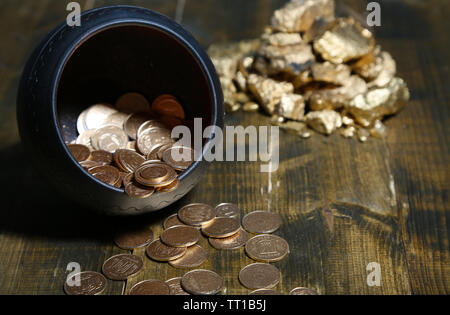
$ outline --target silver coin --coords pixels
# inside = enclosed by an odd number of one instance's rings
[[[92,106],[88,109],[88,110],[85,115],[85,124],[88,130],[89,129],[96,129],[101,128],[104,124],[104,123],[108,116],[118,111],[111,105],[107,104],[97,104]]]

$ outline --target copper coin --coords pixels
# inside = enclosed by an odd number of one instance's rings
[[[216,215],[217,217],[221,217],[236,218],[240,215],[240,210],[237,206],[237,205],[230,203],[222,203],[218,205],[217,205],[215,209]]]
[[[185,254],[188,248],[184,247],[175,247],[169,246],[161,242],[159,238],[149,244],[146,250],[147,255],[152,259],[158,261],[168,261],[173,260],[179,258]]]
[[[163,228],[166,229],[170,228],[171,227],[180,225],[184,225],[184,223],[179,220],[177,214],[174,214],[165,219],[165,220],[163,224]]]
[[[85,170],[90,171],[88,170],[94,167],[101,166],[98,162],[88,160],[80,162],[80,164]]]
[[[231,236],[235,234],[239,231],[241,227],[239,222],[235,219],[231,218],[225,218],[216,218],[210,223],[206,224],[202,226],[202,230],[203,234],[209,237],[218,238],[225,238]]]
[[[130,277],[137,274],[141,270],[143,266],[143,261],[141,257],[135,255],[127,254],[121,254],[112,257],[105,261],[102,267],[102,271],[105,276],[112,280],[126,280]]]
[[[124,187],[125,187],[134,180],[134,174],[132,173],[126,173],[126,174],[123,178],[123,183]]]
[[[119,172],[119,176],[116,182],[116,183],[113,184],[114,187],[119,188],[122,186],[123,175],[122,177],[121,172]]]
[[[170,289],[170,295],[189,295],[189,293],[184,290],[181,286],[181,277],[177,277],[167,280],[166,283]]]
[[[153,239],[153,232],[151,228],[147,227],[140,227],[142,228],[137,228],[119,233],[114,237],[114,241],[116,245],[123,249],[129,250],[145,246],[149,244]]]
[[[171,130],[175,128],[177,126],[183,125],[183,121],[178,118],[171,116],[161,116],[160,119],[161,123],[163,123],[167,128]]]
[[[64,289],[67,295],[97,295],[102,293],[106,287],[107,281],[105,277],[101,274],[97,272],[88,271],[86,272],[82,272],[74,275],[71,279],[67,279],[64,285]],[[69,285],[69,280],[73,281],[78,278],[79,276],[80,281],[79,286],[74,285],[74,286]]]
[[[164,145],[163,145],[158,149],[156,155],[157,153],[157,157],[159,160],[163,160],[163,154],[166,150],[170,149],[173,145],[173,143],[168,143]]]
[[[260,289],[253,291],[248,294],[250,295],[283,295],[282,293],[275,290],[269,289]]]
[[[157,192],[166,193],[174,191],[179,187],[180,183],[181,182],[177,179],[176,178],[173,182],[166,186],[159,187],[157,188]]]
[[[251,233],[271,233],[277,230],[280,226],[280,219],[278,214],[272,213],[265,211],[256,211],[250,213],[243,217],[242,222],[244,229]]]
[[[298,287],[290,291],[289,295],[318,295],[318,292],[312,289],[307,288],[303,287]]]
[[[181,257],[175,260],[169,261],[170,265],[176,268],[192,268],[200,266],[207,258],[207,253],[205,249],[198,245],[195,245],[188,247],[186,253]]]
[[[274,266],[269,264],[261,263],[254,263],[243,268],[239,273],[239,280],[242,285],[250,289],[256,289],[269,288],[273,287],[279,283],[281,276],[280,271]]]
[[[197,269],[189,272],[184,275],[181,280],[181,284],[183,289],[192,294],[199,295],[214,295],[220,292],[222,288],[224,283],[223,278],[213,271],[201,269]]]
[[[155,191],[154,187],[150,187],[144,186],[138,183],[137,183],[134,179],[125,186],[125,191],[129,197],[134,198],[140,199],[144,199],[150,197]]]
[[[124,124],[124,129],[126,133],[130,138],[134,140],[137,139],[137,132],[140,126],[145,122],[152,119],[151,115],[146,112],[142,112],[144,113],[137,113],[130,115]]]
[[[258,261],[271,262],[275,262],[280,260],[284,258],[289,252],[289,246],[287,242],[282,238],[278,236],[274,235],[266,234],[261,234],[263,235],[258,235],[252,238],[246,243],[245,248],[247,255],[251,258]]]
[[[80,162],[84,161],[88,159],[91,153],[89,148],[87,146],[79,144],[68,144],[67,147],[75,160],[78,162]]]
[[[179,210],[178,215],[179,219],[184,223],[188,225],[197,226],[203,226],[201,225],[211,222],[215,218],[215,214],[214,209],[210,206],[206,204],[199,203],[190,204],[185,206]]]
[[[118,169],[112,166],[107,165],[105,166],[100,166],[89,169],[89,173],[96,178],[101,181],[105,183],[110,185],[114,185],[120,177],[120,174]]]
[[[153,186],[158,187],[165,186],[171,183],[176,179],[177,175],[175,171],[169,166],[159,162],[160,163],[145,163],[135,170],[135,179],[141,184],[147,186]]]
[[[185,113],[183,108],[177,100],[173,97],[160,97],[155,100],[152,104],[152,109],[154,112],[159,114],[163,116],[172,116],[182,120],[186,119],[185,118]]]
[[[163,100],[168,99],[172,99],[177,100],[175,96],[168,94],[163,94],[159,96],[153,101],[152,106],[152,108],[154,104],[158,103]]]
[[[116,108],[120,111],[126,113],[132,113],[145,112],[150,110],[150,105],[146,98],[142,94],[136,93],[127,93],[123,95],[116,101]]]
[[[136,152],[131,150],[124,149],[120,149],[115,152],[114,156],[117,166],[126,172],[132,173],[141,165],[146,161],[145,158]]]
[[[164,281],[158,280],[146,280],[140,282],[136,284],[130,289],[129,294],[130,295],[169,295],[170,293],[170,287]]]
[[[102,150],[96,150],[92,152],[91,151],[91,156],[89,158],[90,161],[94,161],[102,165],[110,165],[113,161],[113,156],[110,152]]]
[[[248,239],[248,234],[245,230],[241,229],[236,233],[236,234],[226,238],[209,238],[208,240],[211,246],[217,249],[222,250],[232,250],[237,249],[243,247],[246,243]]]
[[[162,160],[166,163],[172,167],[177,170],[187,170],[191,166],[194,161],[194,151],[192,148],[176,146],[177,147],[170,147],[165,150],[162,155]]]
[[[182,247],[191,246],[195,244],[199,241],[200,237],[200,232],[195,228],[191,226],[181,225],[177,226],[171,227],[163,231],[160,237],[162,242],[169,246],[176,247]]]
[[[156,147],[146,156],[147,160],[157,160],[161,161],[160,160],[158,157],[158,152],[160,148],[162,145],[158,147]]]

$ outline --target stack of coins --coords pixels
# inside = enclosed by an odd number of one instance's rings
[[[123,187],[129,196],[135,198],[148,198],[155,192],[170,192],[178,188],[179,184],[178,175],[187,170],[194,160],[194,153],[193,148],[175,145],[175,140],[171,138],[171,129],[177,126],[185,124],[185,114],[183,108],[175,97],[171,95],[162,95],[155,99],[151,105],[143,95],[136,93],[127,93],[120,97],[114,106],[107,104],[96,104],[83,111],[78,118],[77,122],[78,138],[67,147],[76,161],[93,176],[104,183],[119,188]]]
[[[270,234],[279,229],[281,220],[277,214],[265,211],[254,211],[244,216],[241,223],[239,219],[241,212],[237,205],[230,203],[221,203],[214,208],[209,205],[201,203],[194,203],[182,207],[178,212],[166,218],[163,223],[163,230],[158,239],[154,239],[153,229],[146,227],[128,229],[117,234],[114,239],[115,244],[124,250],[132,250],[141,247],[146,247],[146,255],[152,260],[158,262],[166,262],[173,267],[186,269],[197,268],[207,260],[207,251],[198,244],[202,235],[208,238],[209,244],[214,248],[220,250],[236,250],[245,246],[245,252],[252,259],[258,261],[243,268],[238,275],[239,282],[247,288],[253,290],[249,295],[273,295],[282,294],[272,288],[279,283],[281,276],[279,269],[270,263],[282,260],[289,252],[289,247],[286,241],[278,236]],[[185,295],[189,294],[202,295],[211,295],[221,293],[224,283],[223,278],[213,271],[202,269],[197,269],[186,272],[183,276],[165,281],[150,279],[139,282],[130,289],[129,295]],[[143,262],[141,257],[129,254],[120,254],[107,259],[103,265],[102,272],[109,280],[125,280],[137,274],[143,268]],[[91,272],[81,273],[81,281],[82,287],[77,289],[70,288],[66,281],[65,288],[66,294],[98,294],[102,292],[106,284],[106,279],[102,274]],[[318,293],[314,290],[302,287],[298,287],[290,291],[289,295],[313,295]],[[249,233],[255,235],[249,240]]]

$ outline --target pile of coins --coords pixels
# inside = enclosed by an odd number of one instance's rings
[[[257,111],[261,107],[267,114],[272,116],[272,123],[297,134],[303,138],[309,138],[312,130],[325,135],[330,135],[338,130],[343,137],[350,138],[356,137],[363,143],[371,136],[384,138],[386,131],[383,119],[400,111],[409,100],[410,94],[406,83],[396,75],[396,62],[389,53],[378,46],[372,33],[352,17],[335,17],[335,0],[292,0],[273,13],[269,25],[258,39],[231,43],[212,45],[208,50],[221,80],[227,111]]]
[[[190,167],[194,159],[194,152],[192,148],[184,146],[177,146],[175,140],[171,138],[171,129],[179,125],[186,124],[184,109],[173,95],[162,95],[155,99],[151,105],[144,96],[138,93],[127,93],[120,97],[114,106],[107,104],[96,104],[83,111],[78,118],[77,122],[78,138],[72,143],[67,145],[69,150],[76,161],[93,176],[104,183],[119,188],[123,187],[129,196],[135,198],[148,198],[155,192],[171,192],[179,186],[178,176]]]
[[[141,247],[146,247],[146,255],[153,261],[169,263],[174,268],[197,268],[207,259],[207,251],[197,244],[202,235],[208,238],[209,244],[214,248],[220,250],[235,250],[245,247],[245,252],[249,257],[257,262],[244,267],[239,273],[238,278],[241,284],[247,288],[253,290],[250,295],[274,295],[282,293],[270,289],[279,283],[281,275],[279,269],[269,263],[281,261],[289,252],[289,245],[283,238],[271,234],[279,229],[281,221],[277,214],[265,211],[254,211],[242,217],[242,226],[239,220],[241,210],[233,203],[221,203],[214,208],[209,205],[201,203],[194,203],[182,207],[177,213],[166,218],[163,223],[163,231],[158,239],[154,239],[153,230],[147,227],[130,229],[117,234],[114,239],[115,244],[126,251]],[[200,295],[217,294],[223,290],[224,281],[222,277],[211,270],[197,269],[187,272],[183,276],[164,281],[153,279],[142,281],[133,286],[129,291],[129,295],[185,295],[189,294]],[[137,274],[143,267],[143,259],[137,255],[127,254],[120,254],[107,259],[103,265],[102,272],[110,280],[125,280]],[[107,280],[102,274],[93,272],[86,272],[81,274],[81,288],[71,288],[65,283],[65,290],[67,294],[99,294],[104,290]],[[289,295],[305,295],[318,294],[313,290],[299,287],[292,290]],[[249,239],[249,233],[256,235]]]

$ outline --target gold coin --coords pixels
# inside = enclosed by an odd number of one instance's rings
[[[91,153],[88,147],[84,145],[78,144],[68,144],[67,147],[75,160],[78,162],[80,162],[84,161],[88,159]]]
[[[129,295],[169,295],[170,293],[170,289],[169,285],[165,282],[160,280],[155,280],[151,279],[153,280],[148,280],[142,281],[134,285],[130,290]]]
[[[110,152],[102,150],[94,150],[96,151],[91,152],[91,156],[89,158],[90,161],[94,161],[102,165],[109,165],[111,164],[113,160],[113,156]]]
[[[280,271],[274,266],[269,264],[261,263],[254,263],[243,268],[239,273],[239,280],[243,286],[249,289],[256,289],[271,288],[278,284],[280,280],[281,276]]]
[[[145,96],[141,94],[137,93],[126,93],[120,97],[116,102],[116,108],[120,111],[124,113],[129,113],[129,114],[133,113],[146,112],[150,110],[150,105]]]
[[[181,286],[181,277],[177,277],[167,280],[166,283],[170,289],[170,295],[189,295],[189,293],[184,290]]]
[[[146,251],[149,258],[158,261],[163,261],[167,262],[181,257],[186,253],[187,249],[186,247],[175,247],[169,246],[161,242],[160,239],[156,239],[147,246]]]
[[[215,218],[215,214],[214,209],[210,206],[206,204],[199,203],[190,204],[185,206],[179,210],[178,215],[179,219],[184,223],[188,225],[195,226],[201,226],[210,222]]]
[[[233,235],[226,238],[209,238],[208,240],[211,246],[217,249],[222,250],[232,250],[240,248],[244,246],[248,240],[248,234],[245,230],[241,229],[237,232],[237,233]]]
[[[183,225],[171,227],[163,231],[160,237],[162,242],[169,246],[176,247],[186,247],[191,246],[195,244],[199,241],[200,237],[200,232],[196,228],[189,226]]]
[[[177,214],[173,214],[167,218],[166,219],[163,224],[163,228],[166,229],[170,228],[171,227],[180,225],[184,225],[184,223],[179,220]]]
[[[225,218],[221,217],[221,218],[217,217],[210,223],[206,224],[202,226],[202,230],[203,234],[209,237],[216,238],[225,238],[231,236],[235,234],[239,231],[241,227],[239,221],[233,218]]]
[[[170,265],[176,268],[192,268],[200,266],[207,258],[207,253],[205,249],[198,245],[194,245],[189,247],[188,246],[186,253],[181,257],[175,260],[169,261],[169,265]]]
[[[120,177],[120,174],[118,169],[112,166],[106,165],[107,166],[102,166],[94,167],[88,170],[88,171],[92,176],[105,183],[114,186],[117,182]]]
[[[278,214],[273,213],[265,211],[254,211],[244,216],[242,220],[242,224],[245,230],[251,233],[265,233],[263,234],[271,233],[277,230],[280,226],[280,219]]]
[[[223,278],[213,271],[201,269],[197,269],[186,273],[181,280],[181,285],[183,289],[192,294],[199,295],[214,295],[220,292],[222,288],[224,283]]]
[[[245,248],[247,255],[251,258],[258,261],[271,262],[275,262],[283,259],[289,252],[289,246],[287,242],[279,236],[267,234],[261,234],[263,235],[258,235],[252,238],[246,243]]]

